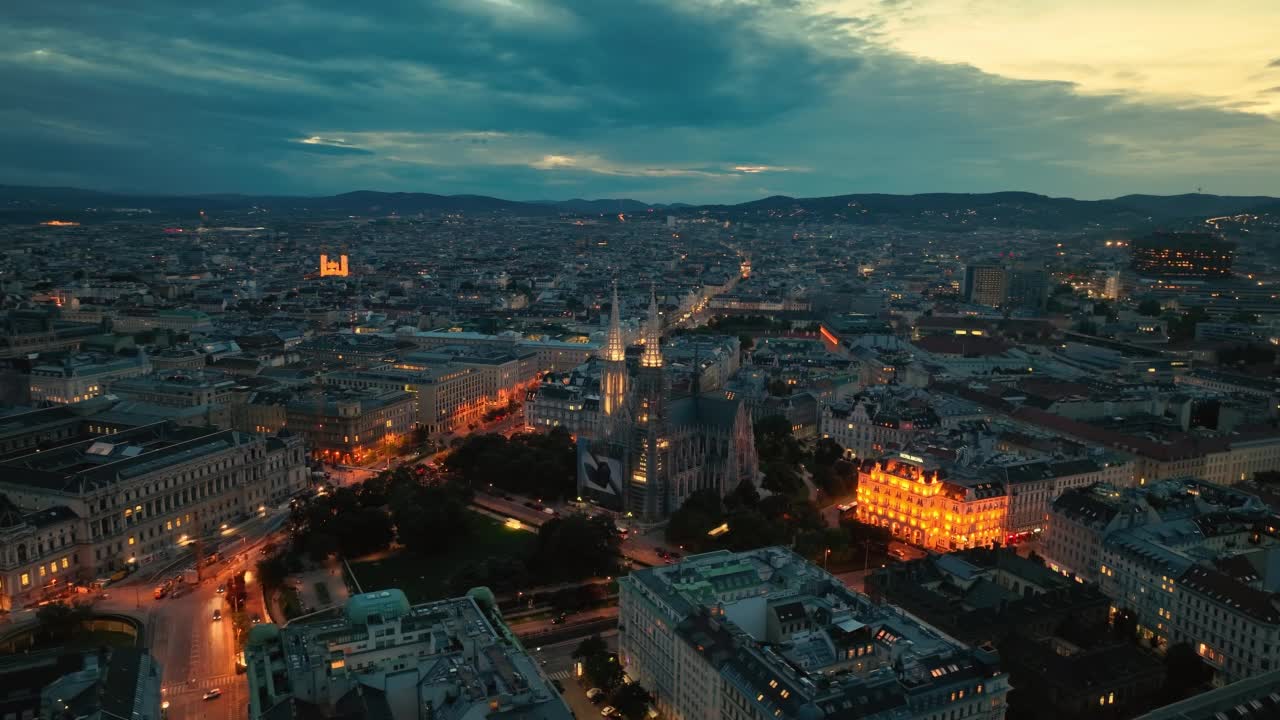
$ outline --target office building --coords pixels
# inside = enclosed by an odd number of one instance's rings
[[[882,460],[864,462],[858,477],[856,514],[859,521],[886,528],[896,537],[923,548],[944,552],[985,546],[1003,541],[1009,499],[1001,482],[984,479],[948,479],[947,473],[936,461],[907,453],[896,453]]]
[[[311,456],[315,459],[334,464],[358,464],[392,453],[413,429],[416,417],[413,394],[404,391],[374,389],[358,390],[330,387],[297,396],[285,403],[286,427],[305,436]]]
[[[876,604],[786,548],[773,547],[738,553],[719,551],[693,556],[675,565],[638,570],[619,580],[619,649],[627,673],[653,695],[660,714],[675,720],[722,718],[750,720],[845,718],[923,720],[956,717],[996,720],[1004,717],[1009,686],[993,648],[971,648],[890,605]]]
[[[326,386],[385,392],[402,391],[412,396],[413,411],[412,424],[433,434],[450,432],[478,422],[490,405],[482,374],[469,367],[459,367],[448,364],[412,370],[398,364],[388,368],[331,373],[322,378]]]
[[[1184,278],[1223,278],[1231,276],[1235,244],[1206,233],[1185,233],[1157,232],[1143,238],[1134,240],[1131,245],[1131,266],[1139,275],[1151,277]]]
[[[991,264],[966,266],[963,293],[965,301],[972,304],[993,307],[1000,307],[1005,304],[1009,283],[1008,272],[1004,266]]]
[[[7,607],[22,607],[61,592],[67,585],[84,584],[120,569],[148,565],[178,556],[189,542],[204,538],[211,543],[219,542],[221,526],[250,516],[268,505],[283,502],[305,488],[309,478],[302,437],[286,433],[272,437],[208,428],[180,427],[167,423],[157,423],[73,442],[0,462],[0,491],[16,509],[16,517],[5,530],[8,541],[0,547],[0,603]]]
[[[1050,290],[1050,276],[1043,266],[1037,266],[1030,264],[1016,264],[1007,270],[1007,285],[1004,306],[1011,309],[1039,312],[1045,308]]]
[[[48,402],[62,404],[76,403],[106,394],[113,381],[144,375],[152,371],[148,356],[140,351],[133,355],[107,355],[99,353],[78,353],[66,356],[56,361],[43,362],[32,367],[30,379],[30,396],[33,403]]]
[[[491,595],[477,588],[469,596],[411,605],[400,589],[354,594],[343,607],[297,619],[285,625],[264,624],[251,628],[246,649],[250,720],[297,717],[320,718],[379,718],[383,720],[463,720],[498,719],[571,720],[573,714],[548,679],[504,624]]]

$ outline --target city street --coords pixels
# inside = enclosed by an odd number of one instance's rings
[[[522,637],[549,632],[555,630],[572,631],[575,626],[606,620],[617,620],[619,608],[615,605],[569,615],[564,623],[555,624],[550,617],[524,622],[514,622],[509,625],[512,632]]]
[[[224,548],[225,560],[201,569],[203,580],[197,585],[185,586],[180,597],[154,598],[154,586],[191,563],[177,563],[173,570],[140,572],[121,583],[108,587],[105,597],[94,600],[95,611],[117,612],[143,618],[148,648],[161,668],[164,700],[169,703],[168,716],[171,720],[241,718],[245,716],[247,684],[244,677],[235,673],[235,630],[232,612],[225,595],[217,592],[218,586],[227,583],[236,572],[246,571],[247,598],[244,611],[250,616],[256,614],[265,622],[271,621],[263,605],[261,589],[253,575],[259,548],[266,542],[277,539],[275,532],[284,519],[285,510],[278,510],[270,515],[254,518],[236,528],[237,535],[244,540]],[[222,691],[222,697],[205,701],[203,693],[215,688]],[[214,609],[221,611],[223,620],[213,621]]]
[[[176,600],[160,600],[153,609],[149,621],[151,651],[162,666],[164,699],[170,703],[169,717],[178,720],[185,718],[242,718],[245,714],[247,685],[243,676],[235,674],[235,639],[232,619],[221,594],[216,593],[217,582],[207,580],[186,595]],[[202,699],[205,692],[213,688],[221,689],[222,697],[206,701]],[[223,620],[214,622],[211,615],[216,608],[224,614]]]
[[[580,684],[574,676],[574,661],[572,654],[581,642],[581,638],[546,646],[528,646],[527,648],[542,665],[544,672],[552,679],[560,682],[564,689],[563,696],[578,720],[587,720],[600,717],[599,712],[600,707],[591,703],[585,696],[585,692],[588,688]],[[616,652],[618,648],[617,631],[613,630],[600,634],[610,651]]]

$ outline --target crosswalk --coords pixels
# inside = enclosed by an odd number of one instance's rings
[[[226,691],[235,680],[235,675],[221,675],[204,678],[198,678],[191,682],[182,682],[166,684],[163,688],[163,693],[167,696],[192,692],[202,692],[209,689],[220,688]]]
[[[561,671],[552,672],[547,674],[550,679],[557,680],[568,680],[571,676],[571,670],[559,670]]]

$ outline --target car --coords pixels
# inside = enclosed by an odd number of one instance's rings
[[[838,509],[843,512],[846,512],[852,509],[854,505],[846,503],[836,505]]]
[[[225,584],[219,584],[216,590],[217,594],[221,594],[225,593]]]
[[[553,687],[555,687],[558,692],[563,693],[564,691],[564,687],[561,681],[557,679],[552,679],[552,683]]]
[[[220,609],[215,609],[212,616],[214,621],[219,621],[222,619],[222,615]]]
[[[668,557],[673,560],[680,559],[681,555],[677,552],[669,552]]]
[[[599,688],[592,688],[587,690],[585,694],[588,700],[594,703],[598,703],[604,699],[604,691]]]
[[[560,613],[558,616],[552,619],[552,624],[561,624],[565,622],[567,618],[567,613]]]
[[[601,709],[600,713],[602,717],[610,717],[616,712],[616,708],[606,705]]]
[[[261,617],[258,613],[254,613],[251,617],[251,624],[257,624],[261,623]]]
[[[206,701],[215,699],[221,697],[222,691],[218,688],[213,688],[204,693],[203,698]]]

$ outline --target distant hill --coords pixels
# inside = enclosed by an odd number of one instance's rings
[[[557,201],[553,200],[545,201],[534,201],[534,204],[552,206],[564,211],[582,213],[634,213],[647,212],[652,209],[665,208],[665,205],[653,205],[630,199],[587,199],[575,198],[569,200]]]
[[[1266,206],[1273,206],[1278,202],[1276,198],[1265,196],[1222,196],[1206,194],[1186,194],[1171,196],[1162,196],[1134,194],[1116,198],[1115,202],[1146,211],[1157,217],[1215,216],[1233,214]]]
[[[773,196],[738,204],[720,205],[650,204],[630,199],[574,199],[559,201],[520,202],[479,195],[448,195],[360,190],[331,196],[258,196],[231,194],[192,196],[108,193],[65,187],[0,186],[0,222],[31,222],[57,215],[65,219],[110,219],[132,215],[128,210],[147,209],[162,216],[190,215],[200,211],[248,211],[255,208],[284,213],[372,217],[442,213],[497,214],[514,216],[611,214],[624,213],[702,214],[745,221],[845,222],[867,224],[910,224],[941,226],[957,229],[988,227],[1065,229],[1137,228],[1164,225],[1244,212],[1276,212],[1280,199],[1263,196],[1223,196],[1196,194],[1171,196],[1129,195],[1113,199],[1090,201],[1050,197],[1027,192],[963,193],[934,193],[910,195],[856,194],[811,198]]]

